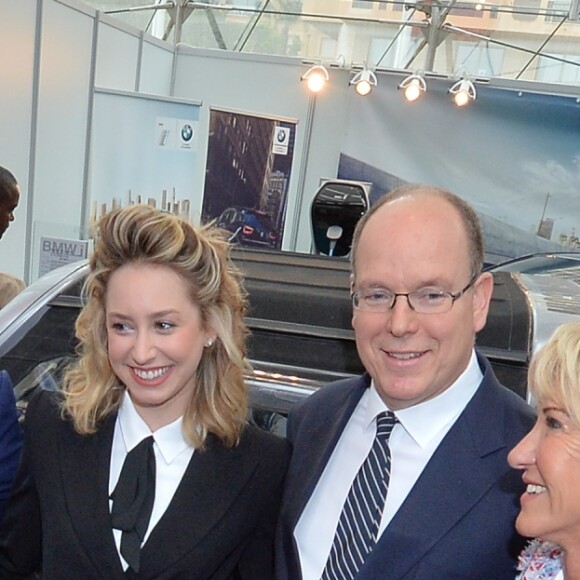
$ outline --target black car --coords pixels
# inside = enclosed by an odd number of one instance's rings
[[[349,292],[349,265],[347,261],[287,252],[273,252],[234,248],[233,258],[244,274],[251,305],[247,321],[251,331],[249,350],[253,370],[245,376],[249,386],[252,420],[263,428],[284,434],[286,416],[292,405],[332,380],[360,373],[363,368],[357,353],[351,322],[352,313]],[[530,357],[547,339],[556,326],[565,321],[580,320],[580,261],[576,256],[564,261],[561,256],[542,255],[493,268],[495,284],[487,325],[477,336],[477,346],[490,360],[500,380],[523,397],[527,398],[526,373]],[[74,323],[81,306],[80,290],[88,270],[87,262],[78,262],[53,271],[32,284],[0,311],[0,368],[8,370],[14,382],[19,406],[23,409],[35,388],[57,389],[64,368],[75,352]],[[558,267],[540,267],[541,263]]]
[[[224,210],[217,221],[217,225],[221,228],[231,233],[229,240],[245,247],[255,247],[278,248],[278,234],[271,222],[270,216],[265,212],[249,208],[231,207]]]
[[[547,253],[540,253],[527,255],[506,261],[489,268],[490,271],[506,271],[524,274],[544,274],[551,273],[557,277],[559,272],[566,277],[574,277],[580,284],[580,252],[551,252]]]

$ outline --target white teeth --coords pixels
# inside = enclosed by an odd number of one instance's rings
[[[153,380],[161,376],[167,372],[168,367],[158,369],[145,371],[138,369],[134,369],[135,374],[140,378],[144,380]]]
[[[388,354],[394,358],[401,360],[407,360],[415,358],[417,358],[422,355],[419,353],[393,353],[391,352]]]
[[[538,494],[542,493],[546,491],[546,487],[539,485],[532,484],[528,484],[526,489],[527,493],[532,494]]]

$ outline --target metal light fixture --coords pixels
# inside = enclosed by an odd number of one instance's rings
[[[403,90],[404,97],[408,102],[413,102],[420,98],[427,88],[425,79],[419,74],[411,74],[402,81],[398,86],[398,88]]]
[[[368,95],[377,85],[377,78],[374,72],[366,68],[355,74],[355,76],[350,80],[349,84],[354,85],[356,93],[360,95],[364,96]]]
[[[301,81],[305,81],[309,90],[314,93],[317,93],[321,91],[329,80],[329,74],[327,70],[324,66],[319,64],[320,65],[315,65],[308,69],[305,74],[301,77]]]
[[[452,98],[457,107],[462,107],[468,105],[472,101],[476,99],[476,88],[472,81],[467,79],[460,79],[448,91],[452,96]]]

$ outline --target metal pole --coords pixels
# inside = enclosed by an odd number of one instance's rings
[[[313,125],[315,107],[317,98],[315,93],[310,93],[307,113],[305,125],[305,137],[301,161],[296,200],[294,211],[290,244],[289,251],[296,251],[298,234],[298,229],[301,222],[301,216],[309,154]]]
[[[545,202],[543,210],[540,221],[538,225],[537,231],[536,234],[539,235],[541,230],[542,225],[545,217],[547,206],[550,195],[551,194],[547,193]]]
[[[525,65],[520,71],[515,78],[516,80],[520,78],[523,73],[525,72],[532,62],[536,59],[538,55],[540,55],[543,49],[550,41],[555,35],[556,33],[561,27],[567,19],[565,16],[562,20],[555,28],[552,32],[535,52],[528,61]]]
[[[429,72],[434,72],[434,64],[438,43],[440,24],[440,11],[439,6],[435,1],[431,6],[431,14],[429,31],[428,36],[428,52],[426,57],[425,70]]]
[[[174,35],[174,45],[178,45],[181,41],[181,37],[183,21],[183,14],[184,6],[187,4],[187,0],[179,0],[177,3],[175,20]]]

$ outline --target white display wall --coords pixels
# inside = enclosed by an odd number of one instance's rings
[[[405,103],[396,87],[402,75],[380,72],[378,89],[362,100],[349,85],[350,71],[331,67],[329,87],[317,97],[310,96],[299,79],[308,67],[298,59],[252,55],[172,46],[120,23],[75,0],[22,0],[0,3],[0,73],[5,90],[0,93],[0,164],[10,168],[20,181],[23,193],[14,223],[0,242],[0,269],[32,281],[37,275],[38,241],[42,231],[62,231],[68,236],[86,237],[93,201],[123,173],[123,190],[146,189],[140,181],[146,173],[140,165],[138,138],[131,127],[113,116],[108,120],[104,95],[116,93],[155,101],[196,108],[196,152],[167,167],[184,190],[192,213],[201,210],[206,164],[209,121],[211,108],[292,120],[296,130],[282,250],[311,251],[310,202],[322,178],[344,177],[357,164],[358,177],[364,181],[382,180],[425,181],[455,190],[496,221],[515,226],[529,235],[535,235],[529,227],[542,216],[543,200],[550,194],[546,217],[554,220],[556,230],[580,232],[556,212],[580,215],[575,206],[563,204],[579,186],[579,176],[570,169],[580,153],[574,148],[580,128],[580,104],[574,99],[556,98],[543,102],[527,99],[527,91],[542,90],[528,83],[515,83],[509,90],[510,118],[501,119],[502,93],[490,83],[468,110],[453,110],[447,96],[447,79],[430,80],[431,89],[415,107]],[[500,175],[488,161],[495,143],[515,143],[501,155],[513,155],[514,164],[504,164]],[[100,136],[118,132],[126,146],[119,149],[99,146]],[[516,222],[519,207],[533,205],[525,221]],[[480,156],[482,128],[486,134],[487,156]],[[494,193],[507,201],[495,214]],[[564,143],[556,155],[548,149],[551,142]],[[478,189],[477,176],[486,176],[485,188]],[[555,108],[559,111],[543,125],[543,118]],[[156,191],[166,186],[150,179]],[[514,99],[519,99],[528,104],[520,109]],[[506,200],[513,189],[515,203]],[[133,171],[136,185],[128,182]]]

